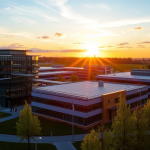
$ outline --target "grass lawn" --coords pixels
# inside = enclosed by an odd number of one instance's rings
[[[113,67],[114,71],[122,71],[120,72],[130,71],[132,69],[140,69],[141,65],[142,64],[107,64],[111,66],[112,69]]]
[[[78,141],[73,144],[74,146],[77,150],[81,150],[81,143],[84,141]]]
[[[42,129],[42,135],[51,135],[51,131],[52,133],[52,135],[68,135],[72,134],[72,126],[70,125],[68,125],[64,123],[56,122],[48,120],[41,118],[39,118],[41,123]],[[74,127],[74,133],[77,134],[83,134],[87,131]]]
[[[5,142],[0,141],[0,150],[27,150],[27,143],[19,143]],[[50,144],[42,144],[38,143],[37,145],[37,149],[40,150],[57,150],[55,146]],[[30,148],[31,150],[35,150],[35,144],[31,143],[33,144],[30,144]]]
[[[7,117],[12,115],[12,114],[1,112],[0,113],[0,119]]]
[[[64,123],[56,122],[49,120],[41,118],[39,118],[41,124],[42,130],[41,132],[43,136],[50,136],[52,131],[52,135],[54,136],[59,135],[71,135],[72,133],[72,126],[70,125],[68,125]],[[16,135],[17,133],[16,127],[16,123],[18,120],[18,118],[14,118],[16,119],[13,119],[3,122],[0,123],[0,133],[3,134],[9,134]],[[88,133],[91,131],[89,130],[85,130],[75,127],[74,128],[74,133],[77,134],[83,134]],[[111,124],[106,124],[106,127],[109,128],[111,127]],[[96,130],[99,127],[97,126],[93,128]]]
[[[45,135],[50,136],[52,131],[52,135],[67,135],[72,134],[72,126],[68,125],[64,123],[61,123],[48,120],[41,118],[39,118],[41,123],[42,129],[41,133],[43,134],[41,135]],[[16,127],[16,123],[18,120],[18,118],[17,118],[3,122],[0,123],[0,133],[5,134],[14,134],[14,136],[17,132]],[[74,133],[77,134],[83,134],[88,131],[83,130],[75,127],[74,129]]]

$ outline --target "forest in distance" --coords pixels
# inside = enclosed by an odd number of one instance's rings
[[[150,62],[150,58],[109,58],[93,57],[81,57],[83,58],[75,57],[39,57],[39,63],[59,63],[61,64],[63,62],[65,64],[71,63],[78,62],[82,64],[87,64],[91,63],[93,65],[102,63],[105,64],[117,63],[128,64],[149,64]]]
[[[49,67],[53,64],[62,64],[66,66],[64,67],[83,67],[85,65],[107,65],[111,66],[112,70],[113,68],[115,73],[117,71],[125,72],[130,71],[132,69],[140,69],[145,65],[149,65],[150,63],[150,59],[146,58],[148,59],[143,58],[139,59],[131,58],[107,58],[89,57],[84,58],[70,57],[39,57],[39,65],[45,67]]]

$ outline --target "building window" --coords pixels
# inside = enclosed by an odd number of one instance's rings
[[[63,102],[49,99],[47,99],[39,97],[32,97],[32,101],[45,104],[51,105],[63,108],[70,109],[71,111],[72,107],[72,103]],[[98,109],[102,108],[102,102],[100,102],[98,103],[86,106],[78,105],[79,104],[74,104],[74,110],[82,112],[86,112],[84,113],[88,112]]]
[[[147,89],[146,91],[142,91],[141,94],[141,96],[149,94],[148,93]]]
[[[115,98],[115,104],[119,102],[119,98]]]

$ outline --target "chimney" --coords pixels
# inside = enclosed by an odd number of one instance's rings
[[[98,85],[99,87],[103,87],[104,86],[104,82],[102,81],[98,81]]]

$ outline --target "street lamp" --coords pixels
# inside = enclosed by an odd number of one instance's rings
[[[35,140],[35,150],[37,150],[37,144],[36,139],[38,139],[38,137],[36,137]],[[39,137],[39,140],[42,140],[42,137]]]
[[[74,97],[73,100],[72,107],[73,111],[72,114],[73,112],[72,117],[72,129],[73,141],[74,144]]]

